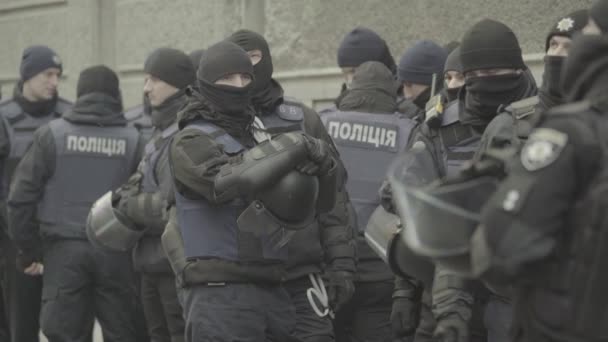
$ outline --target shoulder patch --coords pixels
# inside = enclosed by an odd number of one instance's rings
[[[291,103],[282,103],[277,109],[277,114],[283,119],[289,121],[302,121],[304,117],[304,112],[302,107]]]
[[[568,136],[564,133],[551,128],[538,128],[531,133],[521,152],[520,156],[522,164],[527,171],[535,171],[543,168],[551,164],[558,158],[565,146],[568,140]]]
[[[509,112],[518,120],[528,116],[534,114],[540,101],[538,96],[534,96],[532,97],[526,98],[522,100],[511,103],[505,110]]]

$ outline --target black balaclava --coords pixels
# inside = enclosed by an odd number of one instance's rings
[[[249,57],[243,49],[234,43],[227,41],[222,41],[208,48],[203,58],[200,63],[197,73],[198,84],[200,92],[210,103],[215,111],[224,114],[236,116],[245,114],[250,102],[253,83],[255,82],[253,68]],[[249,74],[252,78],[252,83],[242,88],[224,85],[218,85],[213,83],[225,76],[237,73]]]
[[[345,111],[368,111],[372,113],[394,113],[397,109],[394,77],[388,68],[380,62],[372,61],[364,63],[357,68],[354,74],[351,88],[347,90],[338,105],[338,109]]]
[[[452,71],[456,71],[462,74],[463,70],[462,65],[460,58],[460,47],[456,47],[448,56],[445,63],[444,70],[445,72]],[[446,84],[445,91],[446,96],[448,102],[452,102],[458,98],[458,94],[462,87],[453,88],[449,89]]]
[[[546,55],[544,58],[544,65],[543,82],[539,94],[542,103],[552,106],[563,103],[563,99],[560,82],[563,68],[566,58],[565,56],[552,56]],[[545,49],[548,51],[551,38],[555,36],[561,36],[573,39],[574,35],[580,32],[588,22],[588,10],[578,10],[556,20],[551,27],[546,39]]]
[[[572,102],[581,100],[585,98],[605,98],[605,90],[608,86],[600,87],[593,87],[601,78],[606,76],[606,70],[608,66],[608,36],[602,35],[578,35],[573,40],[569,55],[564,64],[564,69],[561,81],[563,93],[567,102]]]
[[[476,24],[464,35],[460,49],[460,55],[464,73],[482,69],[511,69],[522,70],[521,72],[513,74],[479,77],[467,77],[465,84],[465,108],[468,115],[472,117],[474,122],[478,124],[487,124],[496,116],[500,107],[536,94],[536,86],[529,78],[525,71],[527,68],[524,63],[517,38],[511,29],[503,23],[488,19],[484,19]]]
[[[589,17],[595,22],[602,32],[604,34],[608,33],[608,0],[596,0],[592,6],[589,11]]]
[[[226,39],[238,45],[246,51],[260,50],[262,54],[262,58],[253,68],[255,77],[255,81],[252,91],[252,103],[257,110],[263,112],[270,112],[274,111],[275,107],[281,104],[283,99],[283,90],[280,85],[272,80],[273,68],[272,58],[268,44],[265,38],[261,35],[255,32],[245,29],[241,29]]]

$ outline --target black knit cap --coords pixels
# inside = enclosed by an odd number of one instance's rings
[[[513,31],[506,25],[500,22],[489,19],[483,19],[466,32],[463,38],[461,46],[461,60],[464,73],[474,70],[501,68],[525,69],[526,67],[523,61],[522,52],[517,38]]]
[[[53,50],[46,46],[42,45],[35,45],[27,48],[23,51],[20,67],[20,75],[22,81],[26,81],[43,71],[49,68],[56,68],[62,71],[62,62],[58,55]]]
[[[450,52],[446,60],[444,68],[444,72],[451,71],[456,71],[462,73],[462,65],[460,57],[460,47],[456,47],[451,53]]]
[[[397,69],[394,59],[386,42],[376,33],[370,29],[363,27],[357,27],[347,34],[341,42],[338,50],[337,59],[339,67],[357,67],[367,61],[377,61],[383,63],[394,75]]]
[[[597,24],[600,29],[604,34],[608,33],[608,0],[597,0],[592,6],[589,11],[589,17]]]
[[[435,74],[439,77],[443,76],[445,62],[447,58],[447,53],[444,48],[429,40],[417,41],[406,50],[400,60],[398,68],[399,81],[432,86],[432,75]]]
[[[144,66],[144,72],[153,76],[179,89],[183,89],[194,82],[196,72],[188,55],[179,50],[170,48],[160,48],[153,51],[146,60]]]
[[[568,14],[568,15],[561,17],[553,23],[549,32],[546,39],[545,51],[549,50],[549,45],[550,39],[554,36],[561,36],[565,37],[572,38],[574,34],[581,31],[586,25],[588,21],[588,10],[579,10]]]
[[[199,65],[202,58],[206,50],[204,49],[198,49],[193,51],[188,55],[190,59],[193,66],[194,70],[198,70]]]
[[[208,48],[200,62],[197,74],[198,80],[206,81],[211,84],[223,77],[230,74],[240,73],[249,74],[253,79],[253,67],[249,57],[243,49],[234,43],[227,41],[221,41]]]
[[[77,84],[77,98],[91,93],[103,93],[113,97],[116,99],[120,99],[119,79],[115,72],[104,64],[87,68],[81,71]]]

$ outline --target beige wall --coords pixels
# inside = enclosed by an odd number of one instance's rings
[[[536,74],[540,76],[545,36],[551,22],[559,16],[580,8],[588,7],[592,0],[0,0],[0,84],[4,97],[11,96],[13,84],[17,80],[20,56],[23,49],[32,44],[46,44],[56,50],[64,61],[65,79],[60,91],[63,97],[74,100],[78,72],[87,66],[102,63],[109,65],[119,73],[126,107],[132,106],[141,100],[142,66],[147,54],[156,47],[169,46],[189,51],[212,44],[239,28],[246,27],[264,33],[271,45],[277,78],[282,81],[289,95],[297,97],[308,103],[321,103],[337,95],[341,79],[335,64],[336,48],[344,34],[358,24],[372,28],[387,40],[396,60],[411,41],[424,38],[432,39],[442,44],[454,40],[458,40],[470,25],[480,18],[489,17],[503,21],[512,27],[518,35],[526,57]]]

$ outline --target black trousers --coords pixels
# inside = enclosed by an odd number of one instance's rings
[[[288,294],[282,286],[264,286],[245,283],[235,283],[216,286],[199,285],[181,289],[180,295],[184,304],[184,311],[186,322],[186,341],[191,342],[209,341],[220,342],[260,342],[267,341],[279,342],[299,341],[294,337],[295,323],[295,311],[290,301]]]
[[[41,323],[42,331],[50,342],[81,342],[89,341],[95,317],[101,325],[105,342],[135,342],[135,320],[136,300],[133,274],[130,255],[125,253],[114,253],[108,254],[94,249],[87,240],[60,240],[46,244],[43,259],[44,269],[42,298]]]
[[[284,287],[288,292],[295,310],[296,320],[295,336],[305,342],[330,342],[335,341],[332,322],[330,316],[319,317],[312,308],[307,296],[307,290],[313,286],[308,277],[303,277],[297,279],[291,280],[284,283]]]
[[[358,342],[393,341],[393,336],[390,318],[392,307],[392,295],[395,283],[391,280],[378,282],[357,282],[355,285],[355,292],[351,300],[336,313],[334,324],[335,333],[337,342]]]
[[[11,337],[10,341],[39,342],[39,329],[40,331],[39,319],[41,307],[42,283],[42,276],[32,276],[24,274],[22,270],[17,270],[16,265],[16,249],[11,242],[5,244],[6,247],[4,277],[2,285],[4,303],[6,306],[5,310],[8,321],[8,328]]]
[[[184,341],[185,325],[181,306],[178,301],[174,274],[152,273],[141,273],[141,299],[148,329],[148,333],[152,341],[157,342],[180,342]]]

